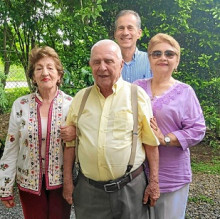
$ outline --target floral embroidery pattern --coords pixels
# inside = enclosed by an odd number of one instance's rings
[[[188,87],[188,85],[181,83],[177,82],[177,83],[173,89],[168,92],[164,95],[156,99],[150,98],[152,99],[153,113],[155,116],[157,111],[162,109],[163,107],[163,105],[168,105],[169,103],[179,97],[177,96],[181,94],[182,94],[184,90],[184,89]],[[135,83],[140,86],[147,92],[150,86],[151,80],[140,80]]]
[[[53,174],[50,174],[49,176],[49,180],[51,186],[51,182],[55,182],[55,184],[62,182],[62,173],[60,170],[60,159],[62,159],[60,155],[61,150],[60,131],[60,126],[61,125],[57,125],[62,123],[62,110],[63,100],[62,95],[58,95],[54,100],[54,104],[58,106],[58,107],[55,108],[52,113],[51,124],[50,146],[50,148],[49,155],[51,159],[49,159],[49,168],[50,170],[53,166]]]
[[[29,175],[29,181],[31,189],[35,190],[36,191],[38,190],[39,180],[40,166],[39,157],[40,157],[39,153],[40,145],[39,147],[38,128],[38,118],[37,114],[38,104],[36,100],[36,94],[32,94],[32,96],[30,99],[29,107],[30,109],[29,113],[28,132],[28,138],[27,143],[29,143],[29,148],[30,152],[29,155],[29,159],[35,162],[31,162],[30,168],[32,172],[31,172],[30,176],[28,170],[24,170],[20,169],[20,170],[23,174],[27,176]]]
[[[69,96],[65,96],[64,98],[69,101],[71,101],[73,99]]]
[[[22,116],[22,110],[18,111],[20,112],[16,112],[17,118],[21,118]]]
[[[7,138],[10,142],[14,142],[15,140],[15,139],[14,135],[12,135],[8,134]]]
[[[4,171],[5,170],[10,166],[7,164],[1,164],[0,167],[0,169]]]
[[[171,101],[175,100],[178,96],[178,95],[182,94],[184,89],[188,87],[187,85],[180,83],[182,84],[177,84],[172,90],[164,95],[160,98],[160,96],[158,99],[151,101],[153,102],[152,106],[153,104],[153,114],[156,115],[157,110],[161,110],[163,106],[164,105],[168,105]]]
[[[1,178],[0,185],[0,196],[5,197],[13,195],[13,188],[15,177],[17,182],[24,190],[28,190],[36,194],[39,194],[40,179],[42,168],[40,152],[41,136],[39,129],[41,123],[37,121],[40,117],[39,111],[41,100],[38,94],[34,93],[18,100],[15,104],[17,110],[13,112],[13,116],[19,126],[11,127],[10,132],[7,137],[7,149],[11,150],[11,147],[19,147],[18,160],[16,165],[12,166],[3,161],[0,164],[0,170],[1,172],[5,171],[6,178]],[[57,95],[54,99],[51,105],[48,121],[48,134],[46,139],[46,168],[45,173],[49,183],[49,188],[58,188],[62,186],[63,178],[62,174],[63,166],[63,159],[62,152],[63,154],[62,142],[60,138],[60,126],[65,117],[69,106],[72,100],[72,98],[60,91],[58,91]],[[16,167],[16,177],[13,170],[10,170]],[[27,104],[29,105],[24,107],[23,105]],[[64,111],[65,115],[63,115]]]
[[[10,184],[11,179],[8,177],[6,178],[5,179],[5,184],[6,186],[9,182]]]
[[[28,141],[29,140],[25,139],[24,144],[27,148],[28,146]]]
[[[25,169],[27,170],[21,169],[19,166],[18,168],[18,172],[19,172],[25,175],[26,176],[30,175],[29,174],[29,170]]]
[[[22,98],[20,102],[22,104],[28,103],[28,99],[26,98]]]

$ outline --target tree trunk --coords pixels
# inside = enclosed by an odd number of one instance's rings
[[[4,56],[4,75],[7,77],[4,77],[1,81],[3,85],[3,87],[5,87],[8,74],[9,74],[10,64],[11,64],[10,61],[10,55],[7,54],[7,45],[6,47],[7,43],[7,22],[5,18],[4,23],[3,38],[3,48],[4,52],[3,50]]]

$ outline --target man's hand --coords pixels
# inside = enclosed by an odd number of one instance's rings
[[[155,206],[157,200],[160,196],[159,186],[158,182],[150,182],[148,186],[146,188],[144,194],[143,203],[145,204],[149,203],[150,206]]]
[[[65,142],[69,142],[73,140],[75,140],[76,136],[76,130],[75,126],[71,125],[73,126],[61,126],[61,137],[64,141]]]
[[[74,187],[73,183],[73,179],[72,172],[74,165],[73,166],[75,159],[75,148],[73,147],[66,147],[65,145],[64,152],[64,168],[63,173],[64,177],[63,186],[63,196],[66,201],[70,204],[73,204],[73,198],[72,198]]]
[[[63,196],[66,201],[71,205],[73,204],[73,195],[74,187],[73,182],[70,178],[70,180],[66,181],[68,180],[65,181],[64,179],[63,190]]]
[[[156,203],[156,202],[160,195],[159,186],[159,177],[158,173],[159,165],[159,154],[158,147],[156,146],[152,146],[144,144],[144,146],[148,163],[149,169],[149,183],[145,190],[144,194],[143,203],[145,204],[148,202],[150,206],[154,206]]]
[[[8,208],[13,208],[15,205],[14,199],[10,199],[12,200],[2,200],[3,205]]]

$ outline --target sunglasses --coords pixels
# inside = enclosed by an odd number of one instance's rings
[[[175,55],[177,55],[174,51],[170,50],[167,50],[163,52],[159,50],[156,50],[151,53],[149,54],[151,55],[153,59],[157,59],[160,58],[164,53],[164,55],[167,59],[171,59],[174,58]]]

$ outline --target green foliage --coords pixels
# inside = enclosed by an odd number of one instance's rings
[[[4,78],[6,79],[7,78],[7,81],[26,81],[26,77],[24,71],[24,69],[22,68],[23,67],[17,64],[12,64],[10,67],[10,71],[7,77],[6,76]],[[0,71],[2,71],[3,73],[4,69],[4,64],[0,58]]]
[[[22,66],[13,64],[14,65],[11,65],[9,74],[7,78],[7,81],[26,81],[26,77],[24,72],[24,68],[23,70]]]
[[[13,103],[17,98],[25,95],[30,93],[30,92],[29,88],[25,87],[20,87],[22,88],[14,88],[6,89],[5,93],[6,97],[6,98],[8,101],[5,107],[5,111],[8,112],[10,111]]]
[[[64,82],[62,88],[63,90],[72,95],[74,95],[78,90],[91,85],[93,81],[90,68],[88,66],[90,54],[91,46],[99,40],[104,38],[108,38],[106,29],[101,24],[96,21],[99,16],[101,11],[103,11],[101,4],[102,1],[90,1],[84,2],[83,7],[74,7],[75,12],[74,17],[68,7],[64,10],[62,14],[59,18],[61,23],[65,22],[65,26],[61,25],[60,28],[63,33],[63,38],[64,40],[68,39],[68,43],[64,46],[62,42],[60,45],[57,44],[59,51],[60,56],[65,67],[66,71],[64,78]],[[72,27],[67,30],[67,26]]]
[[[220,137],[219,132],[220,108],[220,53],[220,43],[219,39],[220,29],[220,10],[219,12],[220,2],[217,0],[197,0],[165,0],[167,1],[160,0],[156,1],[144,0],[132,1],[121,0],[120,2],[116,0],[112,0],[102,5],[105,10],[102,14],[102,23],[108,28],[110,27],[109,35],[113,36],[114,24],[114,20],[116,15],[120,10],[129,9],[137,11],[141,17],[142,23],[143,35],[139,43],[139,48],[145,50],[151,37],[160,32],[166,33],[172,35],[179,43],[182,49],[181,52],[181,60],[178,69],[178,73],[174,76],[179,80],[189,84],[193,87],[202,106],[208,130],[209,130],[205,140],[210,145],[215,148],[219,145],[218,140]]]
[[[0,15],[0,36],[6,36],[5,40],[7,45],[8,53],[12,50],[17,55],[8,57],[11,61],[14,57],[22,64],[25,74],[27,71],[29,51],[36,45],[42,46],[47,45],[53,47],[58,52],[65,67],[70,73],[69,77],[74,85],[74,89],[76,90],[83,87],[91,82],[90,78],[84,77],[83,68],[87,68],[89,56],[91,46],[100,39],[107,38],[107,32],[105,28],[96,21],[103,9],[101,4],[107,0],[89,0],[85,1],[69,0],[58,1],[50,0],[46,2],[38,0],[34,1],[24,0],[16,1],[5,1],[0,3],[0,11],[5,12]],[[5,53],[0,50],[0,56],[4,58]],[[68,90],[68,85],[63,84],[63,88]],[[85,84],[81,82],[83,76],[85,80]],[[12,47],[11,38],[15,42]],[[4,37],[0,37],[0,43],[2,38]],[[29,83],[29,79],[27,76],[27,80]],[[78,79],[80,83],[76,83]]]
[[[66,70],[62,89],[73,96],[80,89],[93,83],[91,71],[88,65],[91,46],[100,39],[109,38],[113,38],[115,16],[121,9],[131,9],[136,11],[140,14],[142,22],[143,35],[137,46],[141,49],[145,51],[151,37],[159,32],[163,32],[171,35],[180,43],[181,49],[181,60],[178,69],[179,73],[174,76],[178,79],[189,84],[194,88],[203,109],[208,129],[208,134],[205,139],[210,146],[218,148],[219,131],[220,117],[220,89],[220,43],[219,39],[220,27],[220,0],[160,0],[156,1],[146,0],[119,0],[89,0],[85,1],[71,0],[53,1],[55,0],[42,1],[38,0],[34,1],[26,0],[10,0],[8,1],[0,1],[0,43],[2,46],[6,40],[5,50],[7,48],[7,54],[0,50],[0,56],[5,63],[9,60],[12,63],[18,63],[24,67],[26,73],[29,50],[36,45],[48,45],[54,48],[58,53]],[[1,91],[5,87],[0,87],[0,94],[5,93]]]
[[[220,173],[220,161],[219,157],[215,157],[215,159],[214,157],[211,163],[200,162],[196,162],[192,161],[191,164],[192,169],[193,173],[197,173],[199,172],[207,174],[215,174],[219,175]]]
[[[80,74],[81,78],[79,79],[76,74],[68,72],[66,69],[65,72],[63,79],[63,84],[61,88],[62,90],[72,96],[73,96],[81,89],[85,87],[91,86],[94,82],[91,71],[92,70],[88,67],[84,67],[83,69],[82,67]]]
[[[188,200],[189,204],[191,202],[198,203],[205,202],[210,204],[214,204],[213,198],[212,200],[211,198],[204,195],[199,195],[197,196],[189,197]]]

